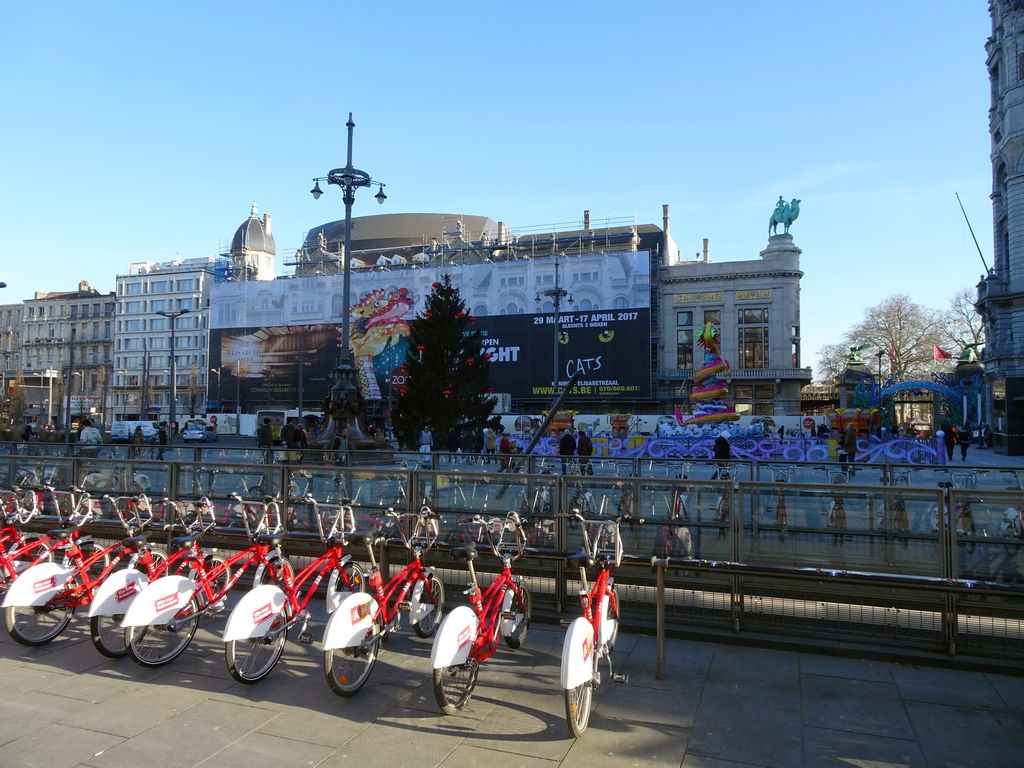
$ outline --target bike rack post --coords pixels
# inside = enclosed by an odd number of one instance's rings
[[[956,546],[954,531],[955,524],[951,482],[943,486],[938,516],[940,548],[941,557],[940,562],[942,575],[949,580],[957,578]],[[956,641],[958,630],[958,619],[957,596],[954,592],[948,591],[943,596],[942,637],[947,653],[951,656],[956,655]]]
[[[656,579],[656,666],[655,677],[659,680],[664,678],[665,651],[665,561],[654,559]]]

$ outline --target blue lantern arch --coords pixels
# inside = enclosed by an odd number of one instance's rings
[[[953,400],[960,398],[963,392],[941,383],[927,380],[909,380],[893,384],[885,387],[879,392],[878,397],[879,401],[886,398],[891,397],[901,392],[919,390],[926,390],[931,391],[949,398]]]

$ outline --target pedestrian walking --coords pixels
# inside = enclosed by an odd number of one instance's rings
[[[968,426],[958,432],[958,443],[960,450],[961,458],[962,462],[966,462],[968,449],[971,439],[971,432]]]
[[[954,449],[957,443],[956,426],[948,426],[944,425],[943,443],[945,448],[947,461],[952,461]]]
[[[576,442],[571,428],[566,428],[558,444],[558,449],[562,465],[562,475],[567,474],[572,457],[576,455]]]
[[[429,426],[430,425],[425,425],[421,431],[418,440],[418,448],[421,453],[431,453],[433,450],[433,434]]]
[[[593,443],[586,430],[587,429],[580,428],[577,446],[577,453],[580,458],[580,466],[581,474],[589,475],[593,475],[593,468],[591,462],[591,457],[593,454]]]

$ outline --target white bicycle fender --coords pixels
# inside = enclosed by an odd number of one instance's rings
[[[563,689],[569,689],[589,681],[593,678],[593,655],[596,651],[594,644],[593,628],[590,622],[580,615],[569,626],[563,644],[560,673],[560,684]]]
[[[421,599],[425,586],[422,580],[414,586],[410,602],[409,619],[411,624],[416,624],[422,621],[435,610],[435,606],[431,603],[422,601]]]
[[[514,619],[508,619],[502,618],[500,622],[500,632],[503,637],[507,637],[513,633],[520,622]],[[503,598],[502,613],[505,614],[513,610],[513,603],[515,599],[515,594],[511,588],[506,590]]]
[[[459,665],[466,662],[470,651],[479,631],[479,620],[473,609],[463,605],[455,608],[444,618],[436,634],[431,651],[431,665],[433,669]]]
[[[88,616],[109,616],[125,614],[135,596],[141,592],[149,583],[148,576],[134,568],[126,567],[113,573],[98,586],[89,607]]]
[[[325,629],[322,645],[325,651],[340,648],[352,647],[360,644],[366,636],[366,632],[372,625],[373,619],[378,607],[376,600],[366,593],[347,593],[331,616]]]
[[[285,595],[277,585],[267,584],[256,587],[241,598],[228,617],[222,640],[226,642],[264,636],[269,630],[285,604]]]
[[[341,602],[349,593],[346,591],[337,591],[337,587],[340,576],[339,570],[332,570],[328,582],[325,599],[326,610],[328,614],[333,614],[337,609]],[[345,555],[341,561],[342,565],[346,564],[351,560],[351,555]]]
[[[18,575],[9,588],[3,602],[3,607],[26,607],[43,605],[62,590],[74,572],[74,567],[66,567],[56,563],[45,562],[36,564]]]
[[[197,584],[188,577],[173,575],[157,579],[138,594],[129,607],[122,622],[122,627],[143,626],[165,623],[186,605],[197,588]]]

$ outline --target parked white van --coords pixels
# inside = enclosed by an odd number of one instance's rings
[[[144,441],[147,443],[156,444],[159,442],[159,427],[157,423],[153,421],[113,421],[111,428],[110,438],[112,443],[130,443],[132,439],[137,426],[141,427]]]

